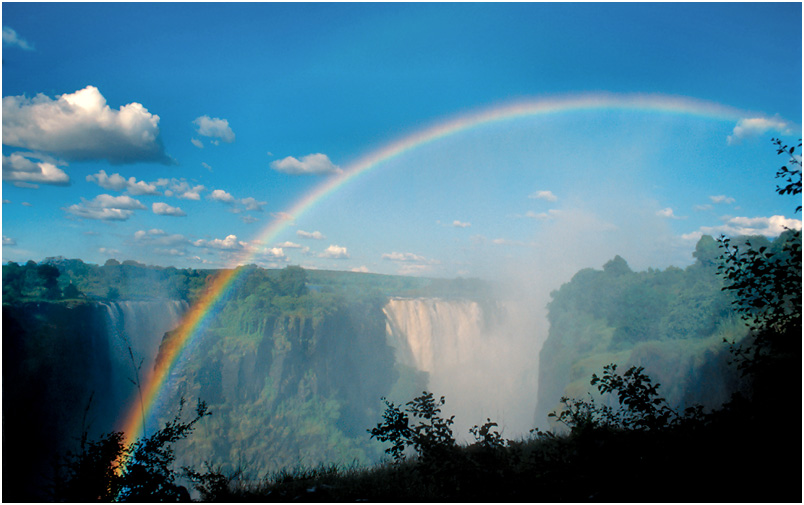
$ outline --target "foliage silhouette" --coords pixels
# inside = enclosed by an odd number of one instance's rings
[[[193,431],[196,423],[210,414],[205,403],[199,400],[193,418],[186,422],[181,419],[184,406],[183,400],[175,417],[152,435],[143,437],[126,446],[123,432],[113,432],[103,436],[98,441],[88,441],[86,433],[82,434],[80,452],[68,454],[66,463],[55,489],[55,498],[59,501],[148,501],[190,501],[186,488],[175,483],[180,474],[173,469],[175,454],[172,446],[176,442],[185,438]]]

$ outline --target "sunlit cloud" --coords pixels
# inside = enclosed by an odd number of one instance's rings
[[[350,257],[348,253],[347,248],[342,246],[336,245],[330,245],[327,249],[317,256],[321,258],[332,259],[347,259]]]
[[[18,47],[24,50],[32,51],[34,49],[33,45],[24,39],[19,36],[15,30],[7,26],[2,26],[2,37],[3,45],[14,47]]]
[[[70,178],[65,172],[52,163],[43,161],[34,161],[28,157],[23,156],[17,153],[13,153],[8,156],[2,156],[2,180],[12,182],[19,186],[38,188],[37,184],[44,184],[62,186],[70,185]]]
[[[164,191],[164,196],[174,196],[181,199],[193,200],[197,201],[200,200],[200,193],[206,190],[205,185],[198,185],[192,186],[184,179],[160,179],[154,184],[158,186],[166,186],[170,189]]]
[[[532,193],[527,197],[530,199],[539,199],[544,200],[550,202],[554,202],[558,200],[558,197],[548,190],[543,190]]]
[[[134,102],[122,106],[117,110],[111,109],[97,88],[92,85],[73,93],[60,95],[54,100],[41,93],[32,98],[24,96],[3,96],[2,115],[3,144],[10,146],[45,152],[68,161],[106,160],[113,164],[145,162],[175,163],[164,151],[158,126],[159,116],[152,114],[141,104]]]
[[[192,123],[196,125],[198,135],[213,138],[212,143],[216,144],[220,141],[231,143],[235,141],[235,134],[229,125],[228,120],[219,118],[213,118],[205,115],[195,119]],[[197,146],[197,142],[192,142]]]
[[[160,215],[175,216],[179,217],[188,215],[180,208],[171,206],[169,204],[162,202],[154,202],[152,205],[152,211],[156,214]]]
[[[764,118],[764,117],[740,119],[734,128],[732,134],[727,137],[727,141],[729,145],[736,144],[749,137],[754,137],[765,134],[770,131],[776,132],[780,134],[788,134],[792,133],[793,125],[789,122],[777,116],[771,118]]]
[[[116,221],[123,221],[129,219],[133,214],[134,210],[147,209],[141,202],[126,195],[117,196],[117,197],[106,194],[101,194],[90,200],[82,199],[82,203],[71,205],[63,210],[77,217],[86,219]]]
[[[285,173],[295,175],[316,175],[338,173],[343,172],[339,167],[331,162],[327,155],[319,153],[306,155],[300,160],[294,157],[289,156],[281,160],[273,161],[270,165],[274,170]]]

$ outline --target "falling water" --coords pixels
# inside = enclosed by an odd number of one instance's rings
[[[515,304],[501,304],[486,313],[478,302],[467,300],[448,300],[429,298],[408,299],[396,298],[390,300],[384,308],[389,343],[395,348],[397,362],[429,373],[428,389],[437,396],[446,396],[445,414],[455,416],[454,432],[458,440],[469,440],[468,428],[482,424],[489,418],[497,422],[504,431],[503,436],[513,438],[525,435],[533,426],[538,374],[538,353],[542,340],[534,328],[532,318],[524,316]]]

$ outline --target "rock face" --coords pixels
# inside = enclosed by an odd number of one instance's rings
[[[135,376],[135,362],[148,367],[165,332],[174,328],[186,307],[186,302],[168,300],[68,304],[42,302],[3,306],[3,402],[4,460],[14,463],[3,466],[4,477],[21,485],[6,486],[9,493],[22,492],[18,499],[42,501],[48,499],[43,484],[52,474],[52,462],[56,456],[75,449],[84,429],[92,438],[114,430],[119,414],[136,391],[130,379]],[[13,493],[3,497],[15,502]]]

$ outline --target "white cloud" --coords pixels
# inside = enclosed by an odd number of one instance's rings
[[[259,219],[255,217],[248,215],[244,215],[239,218],[244,222],[244,223],[249,224],[259,221]]]
[[[285,253],[281,247],[275,247],[273,248],[267,248],[263,251],[263,255],[270,259],[279,260],[287,260]]]
[[[157,186],[166,186],[170,189],[164,191],[165,196],[175,196],[181,199],[196,200],[196,201],[200,200],[200,192],[206,190],[206,186],[202,185],[191,186],[184,178],[180,179],[173,178],[171,179],[160,179],[154,184]]]
[[[656,216],[672,219],[685,219],[685,217],[676,216],[672,208],[668,207],[669,208],[662,209],[656,212]]]
[[[11,246],[16,245],[16,240],[12,238],[2,235],[2,245],[5,246]]]
[[[546,212],[537,213],[533,211],[527,211],[524,217],[533,219],[544,220],[555,218],[557,216],[561,213],[559,210],[551,209]]]
[[[724,224],[710,227],[704,226],[693,232],[682,235],[682,239],[693,240],[698,240],[703,234],[716,236],[721,234],[729,236],[750,235],[763,235],[769,237],[774,237],[779,235],[787,229],[801,230],[802,226],[801,220],[786,218],[780,215],[776,215],[769,217],[723,217]]]
[[[209,199],[219,201],[225,203],[230,204],[234,203],[235,199],[232,195],[225,191],[224,190],[216,189],[208,196]]]
[[[265,209],[262,207],[268,203],[264,201],[259,201],[252,197],[248,197],[240,200],[241,203],[245,206],[246,210],[251,211],[256,211],[261,212]]]
[[[277,245],[277,247],[285,248],[290,249],[301,249],[302,245],[288,241],[282,243]]]
[[[224,239],[215,239],[208,241],[200,239],[192,243],[197,247],[202,247],[223,250],[240,250],[245,248],[248,244],[242,241],[238,241],[236,235],[231,234]]]
[[[710,204],[699,204],[701,205],[696,205],[692,208],[696,211],[705,211],[710,210],[714,207]]]
[[[391,253],[386,253],[382,255],[382,259],[398,262],[421,262],[423,263],[429,261],[424,257],[413,253],[405,252],[393,252]]]
[[[18,185],[29,187],[39,187],[33,183],[65,186],[70,184],[70,178],[65,172],[51,163],[43,161],[34,161],[17,153],[13,153],[8,156],[2,156],[2,179],[6,181],[10,181]]]
[[[319,231],[308,232],[301,230],[297,230],[297,236],[308,239],[322,240],[326,237]]]
[[[727,204],[731,204],[735,202],[735,199],[731,197],[728,197],[724,195],[718,195],[716,196],[711,196],[709,197],[712,202],[716,204],[724,203]]]
[[[160,246],[170,248],[175,248],[179,246],[184,246],[189,244],[190,242],[186,237],[180,234],[168,234],[164,231],[160,229],[152,229],[147,231],[141,230],[135,232],[134,237],[135,242],[141,245],[150,246]]]
[[[106,160],[114,164],[145,162],[173,163],[172,159],[166,155],[159,134],[159,116],[152,114],[141,104],[133,102],[114,110],[107,105],[105,99],[93,85],[69,94],[60,95],[54,100],[41,93],[30,99],[24,96],[7,96],[2,99],[2,116],[3,144],[49,153],[69,161]]]
[[[187,215],[183,210],[178,207],[171,206],[166,203],[162,202],[154,202],[152,205],[152,211],[156,214],[160,215],[177,216],[185,216]]]
[[[540,199],[545,200],[550,202],[554,202],[558,200],[558,197],[548,190],[538,191],[533,193],[528,196],[528,198],[533,199]]]
[[[210,165],[205,162],[203,162],[201,163],[202,167],[206,168],[210,173],[211,171],[212,173],[213,169]]]
[[[194,138],[192,138],[191,141],[192,144],[199,148],[203,148],[204,146],[202,141],[198,139]]]
[[[355,267],[349,270],[352,272],[361,273],[370,273],[370,270],[364,265],[363,265],[359,267]]]
[[[28,42],[20,37],[19,36],[14,29],[3,25],[2,30],[2,40],[4,45],[13,46],[18,47],[25,50],[34,50],[33,46]]]
[[[774,131],[783,134],[790,134],[792,131],[792,124],[776,115],[772,118],[756,117],[758,118],[746,118],[740,119],[734,128],[732,134],[727,137],[727,141],[729,145],[736,144],[746,138],[764,134],[769,131]]]
[[[228,143],[231,143],[235,141],[235,135],[228,122],[226,119],[214,118],[205,115],[195,119],[193,122],[196,125],[198,134],[203,136],[208,137]],[[196,142],[192,142],[197,146]]]
[[[462,222],[458,220],[454,220],[452,224],[453,227],[463,228],[467,228],[471,226],[471,223],[467,222]]]
[[[80,218],[88,219],[121,221],[126,220],[130,218],[134,210],[138,210],[147,208],[141,202],[126,195],[116,197],[105,194],[100,194],[92,200],[82,199],[82,203],[73,205],[63,210]]]
[[[281,160],[271,162],[270,166],[275,170],[285,173],[295,175],[322,174],[341,173],[342,171],[337,165],[333,164],[325,154],[318,153],[306,155],[300,161],[294,157],[289,156]]]
[[[101,170],[96,174],[92,174],[85,177],[88,182],[94,182],[103,188],[108,190],[123,191],[127,191],[133,195],[155,195],[159,194],[156,185],[152,183],[147,183],[144,181],[138,181],[133,177],[126,179],[117,173],[108,176],[105,170]]]
[[[335,245],[330,245],[326,250],[318,255],[320,258],[337,259],[347,259],[350,257],[346,247]]]

